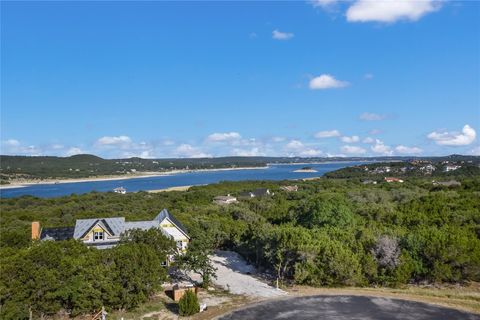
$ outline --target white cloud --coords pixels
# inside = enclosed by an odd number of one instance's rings
[[[358,0],[348,8],[346,15],[348,22],[371,22],[371,21],[387,23],[391,23],[402,20],[416,21],[428,13],[433,12],[439,9],[441,5],[441,1],[433,0],[362,0]]]
[[[259,148],[255,147],[249,150],[239,149],[235,149],[233,150],[233,154],[236,156],[262,156],[266,155],[262,152],[261,152]]]
[[[36,146],[32,145],[26,146],[19,141],[15,139],[7,139],[9,140],[5,140],[1,141],[0,149],[0,153],[3,154],[15,155],[38,156],[43,155],[43,150]]]
[[[180,157],[195,158],[201,158],[212,157],[212,155],[203,152],[199,150],[199,149],[188,144],[182,144],[176,148],[175,151],[175,155]]]
[[[393,153],[390,146],[385,145],[382,140],[377,139],[376,138],[375,143],[372,147],[371,145],[371,150],[375,153],[381,154],[384,155],[392,155]]]
[[[298,149],[304,148],[304,144],[301,141],[297,140],[292,140],[284,147],[288,150],[300,150]]]
[[[70,148],[66,151],[65,156],[71,156],[79,154],[84,154],[85,152],[79,148],[77,147],[72,147]]]
[[[374,75],[370,73],[366,73],[364,76],[364,79],[369,80],[373,79],[374,77]]]
[[[20,146],[20,142],[18,140],[14,139],[7,139],[9,140],[5,140],[4,143],[7,146],[11,147],[15,147]]]
[[[467,124],[463,128],[461,133],[459,132],[449,132],[445,131],[441,132],[432,132],[426,136],[434,141],[439,145],[454,146],[462,146],[471,144],[476,138],[476,131]]]
[[[350,136],[345,136],[341,137],[341,141],[345,142],[346,143],[355,143],[359,141],[360,140],[359,136],[353,135],[355,136],[348,137]]]
[[[109,158],[128,157],[133,157],[150,158],[154,157],[155,146],[160,146],[158,145],[166,146],[161,142],[155,142],[155,144],[143,141],[139,142],[135,142],[129,137],[125,135],[118,136],[105,136],[100,138],[94,143],[93,147],[96,148],[96,152],[100,152],[104,156]],[[164,151],[161,153],[164,154]]]
[[[298,155],[302,157],[317,157],[322,155],[323,153],[322,151],[317,149],[312,148],[308,148],[306,149],[301,151]]]
[[[364,138],[362,142],[368,144],[374,143],[375,141],[374,139],[370,137],[365,137],[367,138]]]
[[[285,149],[288,153],[289,156],[311,157],[322,155],[323,153],[322,151],[317,149],[306,146],[300,141],[298,140],[291,140],[285,147]]]
[[[316,133],[315,133],[314,137],[317,138],[324,138],[337,137],[341,135],[339,131],[337,130],[328,130],[326,131],[320,131]]]
[[[128,158],[137,157],[145,159],[151,159],[156,157],[152,154],[152,150],[144,150],[142,151],[127,151],[122,153],[121,156],[123,158]]]
[[[241,139],[241,135],[237,132],[228,132],[226,133],[214,133],[210,135],[207,137],[207,141],[212,142],[222,142],[235,141]]]
[[[322,75],[315,77],[310,80],[309,85],[310,89],[315,90],[320,90],[337,88],[341,88],[345,87],[349,85],[349,83],[345,81],[341,81],[336,79],[331,75],[327,74],[322,74]]]
[[[354,146],[346,145],[341,147],[341,151],[348,154],[365,154],[366,152],[367,151],[363,148],[358,146]]]
[[[403,154],[418,154],[422,152],[423,150],[417,147],[410,147],[402,145],[399,145],[395,147],[395,151],[398,153]]]
[[[369,134],[373,135],[377,135],[381,133],[382,133],[382,131],[378,129],[373,129],[369,131]]]
[[[309,2],[315,7],[324,7],[322,8],[328,7],[338,2],[340,0],[313,0]]]
[[[362,120],[367,121],[377,121],[385,119],[387,117],[384,115],[380,115],[380,114],[364,112],[358,117]]]
[[[294,37],[294,34],[292,33],[286,32],[282,32],[276,29],[272,31],[272,38],[278,40],[288,40]]]
[[[132,142],[131,138],[127,136],[123,135],[119,136],[105,136],[98,139],[95,144],[98,146],[125,146],[131,144]]]

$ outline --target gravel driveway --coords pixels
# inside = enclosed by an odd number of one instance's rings
[[[244,259],[241,256],[234,252],[228,251],[218,251],[210,258],[217,269],[217,279],[213,280],[214,284],[222,287],[234,294],[240,294],[265,298],[278,297],[288,295],[285,291],[273,287],[261,281],[254,277],[256,270],[252,265],[248,265]]]

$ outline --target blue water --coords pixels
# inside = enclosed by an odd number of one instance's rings
[[[342,163],[334,163],[282,165],[271,165],[267,168],[220,171],[206,171],[183,173],[163,176],[104,181],[78,182],[72,183],[50,184],[41,184],[18,188],[0,190],[0,197],[5,198],[17,197],[25,195],[31,195],[44,198],[63,196],[73,194],[81,194],[93,191],[104,192],[111,191],[115,188],[121,186],[127,189],[127,192],[154,190],[180,186],[193,185],[202,185],[225,181],[260,180],[276,180],[299,179],[315,177],[321,176],[327,172],[333,171],[345,167],[360,164],[362,162],[344,162]],[[313,173],[303,172],[297,173],[293,171],[306,166],[310,167],[318,171]]]

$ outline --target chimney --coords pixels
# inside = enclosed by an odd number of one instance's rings
[[[31,225],[32,231],[32,240],[39,240],[40,238],[40,223],[38,221],[34,221],[33,223],[32,221],[32,227]]]

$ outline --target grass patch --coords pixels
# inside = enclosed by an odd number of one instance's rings
[[[149,313],[154,312],[159,312],[166,309],[165,302],[163,298],[155,295],[152,299],[138,307],[137,309],[129,311],[113,311],[109,313],[109,318],[118,319],[122,318],[122,316],[125,320],[132,319],[138,319],[142,316]],[[146,317],[143,319],[156,319],[156,317]]]

